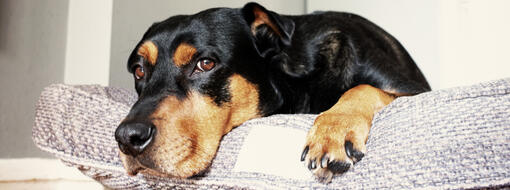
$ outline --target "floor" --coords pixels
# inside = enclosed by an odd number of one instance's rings
[[[56,159],[26,158],[21,158],[19,159],[0,159],[0,189],[8,189],[19,190],[23,189],[56,190],[62,189],[85,190],[101,190],[105,189],[103,186],[92,179],[84,175],[75,168],[65,166],[63,163]]]

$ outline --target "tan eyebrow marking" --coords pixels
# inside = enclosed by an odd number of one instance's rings
[[[158,49],[156,45],[151,41],[146,41],[140,46],[137,53],[139,54],[137,55],[143,56],[151,65],[155,65],[156,63],[157,58],[158,54]]]
[[[173,56],[173,60],[174,64],[178,67],[181,67],[189,63],[197,51],[197,49],[191,45],[186,43],[182,43],[177,47]]]

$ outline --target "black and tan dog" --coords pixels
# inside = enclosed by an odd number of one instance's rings
[[[320,113],[308,134],[301,159],[320,180],[329,181],[333,174],[343,172],[362,158],[373,115],[379,110],[399,96],[416,94],[430,90],[428,83],[407,52],[397,40],[377,26],[363,18],[352,14],[333,12],[325,12],[299,16],[284,16],[268,10],[255,3],[249,3],[240,9],[220,8],[209,9],[193,15],[171,17],[150,27],[129,57],[128,68],[133,73],[139,98],[128,115],[115,132],[124,165],[130,175],[142,172],[163,176],[185,178],[199,174],[209,166],[218,148],[221,138],[233,128],[250,119],[280,113]]]

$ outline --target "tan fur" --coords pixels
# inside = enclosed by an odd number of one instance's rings
[[[354,148],[362,152],[366,151],[365,145],[369,132],[373,115],[396,98],[379,89],[368,85],[359,85],[344,93],[336,104],[328,110],[320,114],[316,119],[313,126],[310,130],[307,136],[307,141],[305,146],[309,146],[309,151],[307,155],[307,160],[316,160],[318,164],[323,155],[327,154],[330,160],[342,161],[348,163],[354,162],[347,157],[344,146],[346,141],[351,141]],[[315,171],[317,176],[331,179],[331,173],[324,168],[318,167]]]
[[[188,64],[190,62],[197,50],[196,48],[189,44],[185,43],[181,43],[176,49],[174,54],[173,56],[173,60],[174,64],[178,67],[181,67]]]
[[[130,164],[133,166],[125,166],[133,171],[139,170],[138,164],[147,169],[141,172],[154,174],[155,173],[163,174],[175,177],[188,177],[194,175],[208,167],[216,152],[222,136],[227,133],[234,127],[239,125],[245,121],[252,118],[259,117],[258,106],[258,92],[257,87],[239,75],[234,75],[229,78],[230,86],[231,101],[224,103],[220,106],[215,103],[212,98],[201,94],[197,92],[190,92],[187,98],[183,99],[179,99],[174,96],[169,96],[162,101],[156,110],[150,117],[157,129],[156,135],[151,145],[145,149],[143,153],[137,157],[137,163],[126,159],[125,164]]]
[[[400,97],[403,96],[412,96],[412,94],[406,93],[401,93],[397,91],[399,90],[391,89],[384,89],[385,92],[394,96]]]
[[[254,10],[253,9],[255,19],[254,20],[252,23],[251,28],[252,34],[254,34],[255,35],[257,27],[263,24],[265,24],[271,28],[278,36],[281,36],[280,32],[278,29],[270,19],[269,17],[264,11],[257,7],[255,7]]]
[[[158,55],[158,49],[156,45],[154,43],[150,41],[146,41],[140,46],[137,53],[145,59],[152,65],[155,65]]]

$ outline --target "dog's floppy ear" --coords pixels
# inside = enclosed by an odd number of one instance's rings
[[[268,53],[272,52],[275,53],[281,50],[282,46],[287,46],[291,44],[291,40],[295,25],[293,21],[287,18],[281,16],[274,12],[268,10],[256,3],[251,2],[247,4],[242,8],[242,12],[243,16],[248,24],[255,39],[255,46],[261,56],[265,57]]]

